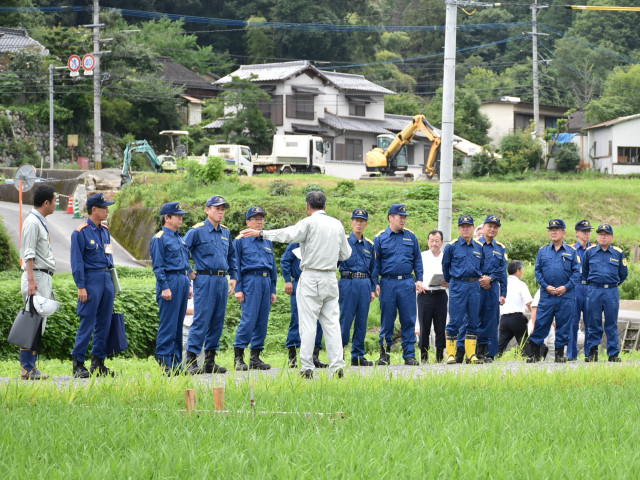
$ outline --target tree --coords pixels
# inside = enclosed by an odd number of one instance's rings
[[[250,57],[250,63],[262,63],[266,60],[274,57],[275,46],[272,29],[265,27],[255,25],[256,22],[267,22],[264,17],[251,16],[248,21],[246,32],[247,49]]]
[[[532,137],[532,128],[522,131],[516,131],[502,138],[500,142],[500,151],[506,163],[508,171],[514,171],[520,173],[528,169],[533,169],[542,162],[542,148],[538,140]]]
[[[628,115],[640,113],[640,65],[634,65],[627,68],[619,67],[615,68],[607,78],[605,82],[602,95],[599,99],[591,101],[586,108],[587,118],[590,122],[597,123]]]
[[[252,83],[250,79],[242,79],[234,76],[223,93],[219,97],[224,106],[226,111],[234,111],[234,116],[226,121],[222,128],[227,143],[234,143],[247,145],[254,151],[265,151],[272,143],[272,138],[276,128],[271,121],[264,118],[260,109],[260,103],[264,101],[270,101],[270,96],[258,86]]]
[[[426,102],[422,97],[407,93],[401,93],[396,95],[386,95],[384,100],[385,104],[385,113],[392,114],[414,116],[418,114],[424,114],[426,110]]]

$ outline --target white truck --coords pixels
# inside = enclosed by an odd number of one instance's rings
[[[225,169],[234,170],[240,175],[253,175],[253,167],[250,147],[244,145],[230,144],[217,144],[209,146],[208,156],[217,156],[223,158],[227,164]],[[206,157],[203,162],[206,163]]]
[[[326,145],[321,137],[309,135],[298,135],[278,134],[274,135],[271,155],[252,155],[249,147],[242,145],[226,144],[210,145],[208,155],[221,157],[226,160],[228,167],[236,168],[239,174],[245,174],[250,175],[264,173],[277,173],[281,174],[294,173],[325,173],[325,159]]]

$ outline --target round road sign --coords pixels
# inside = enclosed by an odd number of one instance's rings
[[[95,57],[91,54],[86,54],[82,59],[82,65],[85,70],[92,71],[95,66]]]
[[[79,56],[75,55],[73,55],[69,57],[68,61],[68,65],[69,69],[73,72],[77,72],[80,68],[81,64],[81,60]]]

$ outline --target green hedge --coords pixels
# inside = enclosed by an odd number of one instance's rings
[[[5,227],[1,215],[0,218],[0,271],[17,270],[20,268],[19,259],[19,254],[12,241]]]
[[[123,291],[117,295],[114,308],[116,312],[124,313],[129,349],[119,355],[127,356],[146,357],[154,355],[158,322],[158,308],[155,298],[155,277],[150,269],[119,268],[119,276]],[[57,299],[62,302],[60,310],[48,320],[46,330],[43,336],[43,356],[50,358],[69,359],[70,353],[74,346],[75,336],[80,321],[76,314],[77,300],[77,290],[71,274],[55,274],[53,285]],[[5,341],[15,317],[22,306],[20,287],[20,272],[2,272],[0,276],[0,288],[3,293],[0,299],[0,359],[17,359],[19,348]],[[289,296],[283,292],[284,282],[280,279],[278,285],[278,301],[272,308],[265,348],[273,349],[284,348],[290,317],[290,307]],[[240,320],[240,304],[233,298],[229,298],[225,326],[221,340],[221,348],[232,348],[236,330]]]

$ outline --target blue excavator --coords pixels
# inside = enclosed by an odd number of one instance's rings
[[[128,143],[125,149],[123,166],[121,174],[121,185],[123,186],[131,181],[131,164],[133,153],[140,153],[145,155],[155,172],[175,172],[177,169],[177,163],[175,157],[169,154],[156,155],[153,149],[146,140],[139,140]]]

